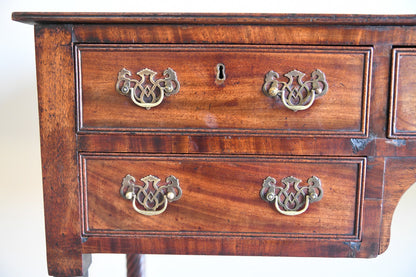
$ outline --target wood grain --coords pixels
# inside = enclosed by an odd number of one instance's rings
[[[68,119],[75,118],[75,104],[74,69],[74,64],[71,55],[71,28],[67,26],[57,25],[37,26],[35,39],[36,47],[36,62],[37,70],[39,113],[41,134],[42,166],[47,252],[49,274],[59,276],[81,276],[86,272],[91,261],[90,255],[83,256],[81,250],[79,196],[79,190],[77,178],[77,165],[75,129],[75,122]]]
[[[125,133],[106,133],[105,135],[98,133],[81,134],[77,136],[78,147],[80,151],[107,152],[157,153],[196,153],[209,154],[254,154],[277,155],[318,155],[333,156],[337,155],[346,156],[346,155],[361,156],[365,155],[372,156],[376,156],[383,151],[387,151],[401,155],[405,155],[408,153],[415,153],[416,149],[411,146],[415,144],[404,145],[400,140],[395,142],[391,140],[371,138],[365,139],[338,138],[294,137],[270,136],[217,135],[192,135],[170,134],[152,134],[148,132],[144,133],[127,134]],[[375,150],[378,145],[381,151]]]
[[[400,158],[392,158],[394,157],[386,159],[385,166],[386,171],[385,176],[385,180],[383,204],[383,220],[381,234],[380,254],[386,251],[390,241],[390,233],[392,220],[394,211],[401,197],[406,191],[416,180],[416,157]]]
[[[353,47],[320,47],[240,46],[172,45],[168,46],[124,45],[107,46],[103,45],[78,45],[79,68],[78,73],[80,100],[80,131],[123,131],[130,132],[139,131],[194,133],[231,133],[285,135],[324,135],[358,137],[367,135],[369,73],[371,69],[371,48]],[[160,73],[157,78],[162,78],[161,73],[167,68],[171,68],[176,72],[181,85],[180,92],[166,99],[157,107],[148,110],[135,106],[129,97],[122,97],[115,89],[118,73],[123,67],[135,72],[148,68]],[[329,88],[327,94],[317,99],[308,110],[296,112],[285,108],[281,101],[265,96],[262,91],[265,75],[271,70],[278,72],[282,81],[289,81],[283,75],[295,69],[305,73],[304,81],[310,80],[312,72],[318,69],[325,73]],[[218,63],[224,63],[227,77],[223,85],[215,85],[215,68]],[[344,62],[342,67],[337,66],[340,60]]]
[[[215,14],[199,13],[88,13],[38,12],[14,12],[12,16],[13,20],[29,23],[95,23],[108,24],[131,23],[153,24],[157,23],[172,24],[259,24],[272,24],[317,25],[325,24],[326,25],[370,25],[380,26],[391,25],[408,26],[416,25],[416,15],[372,15],[312,14],[273,14],[269,13],[257,14],[245,14],[219,13]]]
[[[104,155],[82,155],[82,182],[84,198],[84,234],[90,236],[105,234],[109,236],[126,234],[140,236],[152,235],[203,236],[243,236],[260,238],[271,237],[296,237],[358,239],[359,234],[365,160],[358,158],[334,158],[330,159],[314,158],[299,159],[287,158],[266,158],[258,156],[220,156],[216,157],[192,156],[158,156]],[[259,196],[263,181],[267,176],[272,176],[279,181],[285,177],[294,176],[302,180],[304,186],[310,177],[316,176],[321,180],[325,196],[322,200],[311,205],[305,214],[293,217],[283,216],[278,213],[273,206],[263,201]],[[128,174],[134,176],[140,186],[140,178],[150,175],[158,176],[163,184],[165,177],[172,175],[179,179],[183,192],[182,198],[176,202],[169,204],[168,209],[161,215],[148,217],[137,214],[131,207],[131,201],[127,201],[119,195],[122,180]]]
[[[145,277],[145,256],[140,254],[128,254],[126,255],[127,265],[127,277]]]
[[[49,273],[59,276],[86,275],[92,253],[132,253],[354,257],[374,257],[388,249],[392,214],[401,196],[416,179],[416,146],[413,93],[415,64],[416,17],[412,16],[227,14],[45,13],[13,13],[13,19],[35,24],[42,160]],[[282,75],[294,68],[308,74],[318,68],[325,72],[330,91],[305,112],[285,111],[280,103],[263,95],[261,90],[265,73],[272,69]],[[304,180],[313,175],[320,177],[325,190],[324,200],[312,204],[305,214],[288,220],[259,198],[258,193],[263,179],[269,175],[281,178],[292,175]],[[138,178],[153,174],[163,179],[172,174],[179,178],[184,192],[182,199],[169,205],[165,214],[152,218],[144,218],[132,211],[131,204],[117,194],[124,174],[131,174]],[[169,66],[176,71],[182,87],[178,94],[166,98],[160,107],[146,111],[132,105],[127,98],[116,93],[114,88],[118,71],[124,66],[134,73],[147,66],[160,74]],[[223,85],[215,85],[215,65],[220,62],[225,64],[227,79]]]
[[[416,136],[416,121],[415,117],[416,109],[416,100],[414,96],[414,93],[416,89],[416,81],[414,77],[414,73],[416,70],[416,48],[397,48],[393,50],[393,62],[391,102],[390,130],[390,137],[399,138]]]
[[[98,43],[154,43],[169,44],[173,43],[194,44],[251,44],[274,45],[353,45],[366,46],[370,45],[379,46],[388,45],[413,46],[416,26],[409,26],[404,29],[398,26],[386,26],[376,27],[363,24],[358,26],[316,25],[287,25],[283,24],[267,25],[243,25],[235,24],[230,20],[227,24],[223,24],[219,29],[218,25],[180,24],[125,24],[121,25],[101,24],[74,25],[74,42],[79,43],[93,42]]]

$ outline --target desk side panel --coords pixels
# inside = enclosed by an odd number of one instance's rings
[[[72,27],[68,25],[35,25],[36,58],[40,125],[42,164],[47,251],[49,275],[64,276],[78,276],[83,275],[83,266],[88,267],[90,260],[89,255],[83,256],[81,252],[79,200],[79,192],[77,176],[77,165],[75,127],[75,97],[73,59],[72,54]]]

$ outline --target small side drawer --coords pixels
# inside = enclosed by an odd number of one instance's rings
[[[170,236],[184,238],[205,236],[240,237],[259,237],[287,238],[359,240],[361,222],[366,159],[357,157],[339,158],[296,158],[286,157],[268,158],[257,156],[215,156],[171,155],[155,156],[122,154],[81,154],[80,159],[82,193],[83,235],[87,237],[154,236]],[[276,211],[274,205],[263,200],[260,195],[263,183],[268,176],[274,177],[280,183],[285,177],[293,176],[301,180],[303,186],[311,176],[319,177],[324,195],[321,200],[310,204],[305,213],[293,216],[283,215]],[[137,185],[141,183],[140,179],[149,175],[157,176],[164,184],[166,177],[174,175],[179,181],[182,192],[180,199],[170,203],[163,213],[151,216],[142,215],[135,211],[131,202],[119,195],[123,180],[127,174],[135,177]]]
[[[372,56],[372,47],[316,46],[204,45],[97,45],[80,44],[76,48],[77,59],[78,105],[78,132],[140,132],[177,133],[215,133],[265,135],[292,135],[362,137],[368,135],[368,105]],[[127,96],[116,92],[116,86],[121,74],[134,81],[142,91],[134,90],[136,94],[148,99],[156,83],[175,74],[162,75],[170,68],[174,71],[178,82],[171,85],[175,88],[179,88],[179,92],[164,98],[158,106],[147,109],[135,105],[129,90],[125,87]],[[290,95],[287,89],[284,94],[295,102],[301,99],[297,91],[305,93],[305,87],[312,90],[311,80],[317,80],[316,72],[322,72],[328,85],[318,89],[328,90],[323,96],[318,95],[309,108],[295,112],[285,107],[282,99],[271,97],[264,90],[269,90],[271,83],[266,81],[266,76],[273,71],[269,78],[279,81],[279,88],[286,84],[293,89]],[[128,75],[122,74],[124,68],[129,71]]]
[[[416,136],[416,116],[415,118],[416,110],[416,80],[414,77],[414,72],[416,72],[416,48],[395,48],[393,52],[392,85],[390,101],[391,101],[390,107],[390,113],[389,136],[393,138],[401,137],[404,138],[408,137],[410,138]]]

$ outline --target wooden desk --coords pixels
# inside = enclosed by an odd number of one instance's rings
[[[416,16],[317,15],[157,14],[13,13],[13,20],[35,24],[36,50],[47,247],[49,274],[59,276],[86,275],[91,260],[90,253],[138,253],[346,257],[374,257],[386,251],[393,211],[401,196],[416,179],[415,116]]]

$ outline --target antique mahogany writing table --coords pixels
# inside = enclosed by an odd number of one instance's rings
[[[47,249],[49,274],[59,276],[86,275],[90,261],[90,253],[135,253],[355,257],[375,257],[388,247],[392,214],[401,196],[416,179],[416,91],[416,16],[215,14],[13,13],[13,20],[35,24],[35,36]]]

